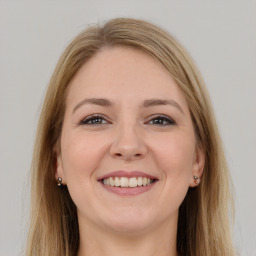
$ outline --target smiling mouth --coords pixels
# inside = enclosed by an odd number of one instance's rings
[[[109,177],[101,180],[102,183],[107,186],[125,188],[134,188],[144,186],[148,186],[153,183],[157,181],[156,179],[152,179],[145,177],[130,177],[132,178],[124,177]]]

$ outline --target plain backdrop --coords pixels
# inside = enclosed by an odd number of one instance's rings
[[[244,256],[256,256],[256,105],[256,1],[240,0],[207,1],[181,0],[173,1],[151,0],[104,0],[66,1],[62,0],[42,1],[0,1],[0,208],[0,256],[20,255],[25,244],[27,226],[29,202],[29,183],[28,178],[37,121],[46,87],[58,58],[65,47],[72,38],[89,24],[100,23],[114,17],[130,17],[141,18],[154,23],[166,29],[176,37],[189,51],[202,73],[211,95],[224,144],[235,188],[236,210],[236,217],[234,235],[234,241],[236,246]]]

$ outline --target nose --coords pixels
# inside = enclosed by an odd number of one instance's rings
[[[115,131],[113,142],[110,148],[110,154],[115,158],[121,159],[127,161],[137,160],[142,158],[146,155],[147,151],[147,148],[141,132],[139,132],[139,128],[127,124],[120,127]]]

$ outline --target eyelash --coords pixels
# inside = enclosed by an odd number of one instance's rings
[[[79,125],[103,125],[109,123],[109,121],[103,116],[98,114],[94,114],[94,115],[89,116],[84,119],[80,121]],[[150,124],[151,123],[152,125],[161,126],[176,125],[176,122],[172,119],[164,115],[158,115],[156,116],[155,116],[148,121],[147,120],[146,124]],[[155,121],[158,120],[157,123],[152,123],[150,122]],[[100,123],[98,122],[100,119],[101,121]],[[160,119],[162,123],[159,123]],[[97,122],[96,124],[95,121]]]
[[[93,114],[95,115],[91,115],[80,121],[82,122],[78,123],[81,125],[101,125],[106,123],[94,123],[94,121],[99,120],[99,119],[108,122],[104,116],[97,114]]]
[[[175,125],[176,125],[176,122],[172,119],[171,118],[164,115],[157,115],[155,116],[148,121],[147,123],[151,123],[150,122],[158,120],[158,121],[161,120],[163,122],[165,122],[165,124],[153,123],[152,125],[162,126]]]

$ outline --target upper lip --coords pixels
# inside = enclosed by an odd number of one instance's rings
[[[158,178],[144,172],[138,171],[131,171],[117,170],[119,171],[114,171],[106,174],[98,178],[98,180],[101,180],[112,177],[125,177],[129,178],[136,177],[145,177],[156,180]]]

